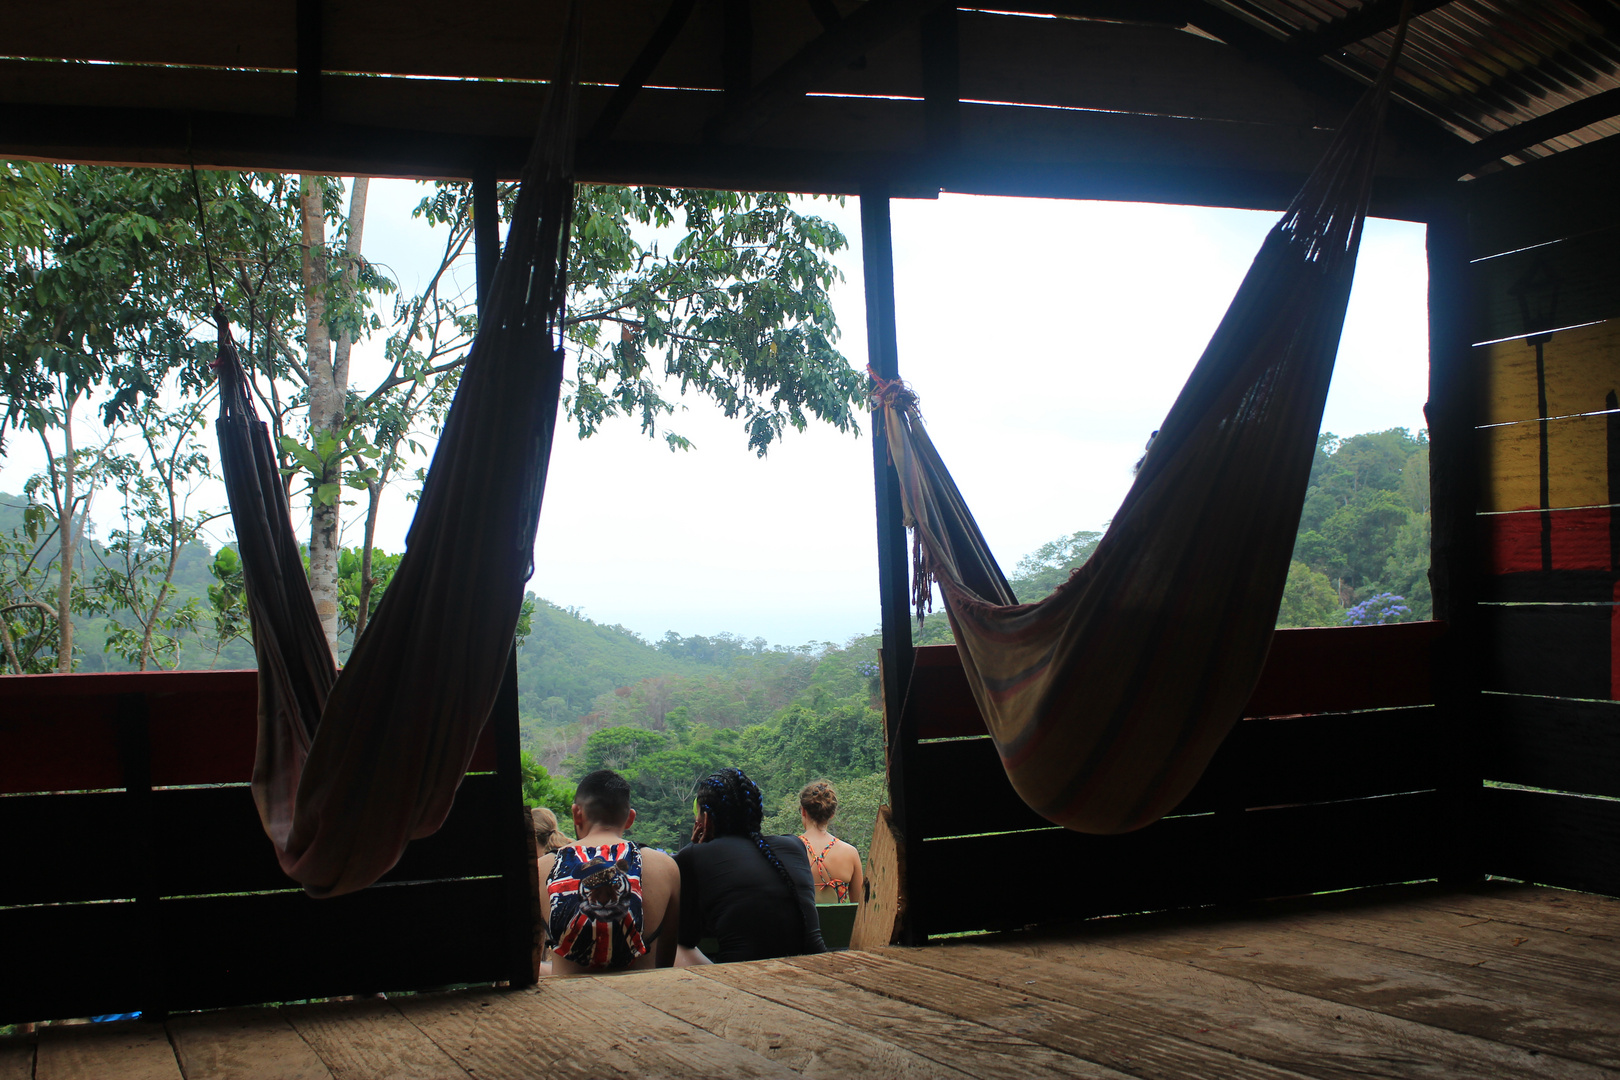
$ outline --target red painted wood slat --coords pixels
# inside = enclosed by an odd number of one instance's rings
[[[1275,634],[1268,661],[1244,715],[1254,717],[1337,712],[1428,704],[1433,701],[1430,683],[1432,649],[1444,626],[1439,622],[1426,622],[1369,627],[1345,627],[1281,630]],[[953,645],[919,647],[906,709],[916,717],[916,738],[926,739],[984,735],[985,728]]]
[[[119,754],[117,711],[120,696],[135,693],[147,696],[154,786],[249,782],[256,744],[257,678],[253,670],[12,676],[0,677],[0,794],[118,788],[125,784]],[[474,755],[471,771],[493,771],[495,761],[492,731],[486,726]]]

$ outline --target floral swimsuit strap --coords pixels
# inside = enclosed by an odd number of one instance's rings
[[[847,901],[850,889],[850,881],[832,878],[826,866],[826,856],[837,843],[836,837],[828,843],[818,855],[806,836],[800,834],[799,838],[804,845],[814,873],[817,887],[833,887],[838,903]]]

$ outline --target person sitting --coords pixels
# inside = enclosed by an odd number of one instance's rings
[[[573,842],[566,835],[562,833],[555,813],[551,809],[544,807],[531,808],[531,819],[535,834],[538,850],[541,857]]]
[[[817,780],[806,785],[800,792],[801,819],[805,830],[799,837],[808,856],[816,885],[817,903],[834,903],[857,902],[862,898],[864,881],[860,854],[854,846],[832,835],[827,829],[838,808],[837,795],[831,784],[825,780]]]
[[[758,787],[739,769],[729,767],[704,779],[693,807],[696,815],[691,843],[676,855],[682,891],[676,966],[753,960],[827,951],[821,936],[809,859],[794,837],[760,835],[764,801]],[[712,958],[697,948],[699,940],[714,937],[718,945]]]
[[[630,785],[618,773],[604,769],[589,774],[579,782],[571,811],[578,840],[540,858],[539,868],[545,879],[544,900],[553,974],[591,974],[672,965],[675,951],[672,921],[679,925],[680,874],[672,857],[623,838],[637,817],[630,805]]]

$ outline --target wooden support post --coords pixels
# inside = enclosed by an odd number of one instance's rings
[[[882,412],[873,412],[872,437],[877,521],[882,650],[882,672],[890,802],[893,823],[903,842],[905,863],[914,868],[920,853],[911,816],[907,814],[906,785],[911,778],[908,768],[916,740],[914,731],[902,729],[903,706],[914,663],[910,621],[910,572],[899,480],[889,461]],[[885,180],[862,183],[860,202],[869,365],[878,377],[889,380],[899,378],[898,368],[889,187]],[[909,919],[904,939],[910,944],[922,943]]]
[[[534,897],[536,864],[533,857],[532,827],[523,804],[516,650],[515,643],[509,654],[505,676],[487,722],[494,727],[497,784],[499,792],[497,819],[501,824],[503,921],[508,954],[508,979],[512,986],[535,983],[534,940],[537,927]],[[474,170],[473,191],[476,280],[480,313],[489,295],[499,258],[498,197],[493,166],[481,162]]]
[[[317,119],[321,109],[321,74],[323,66],[323,25],[322,0],[296,0],[296,116],[303,121]]]
[[[1480,675],[1489,664],[1488,643],[1480,625],[1479,591],[1481,566],[1477,528],[1481,463],[1478,424],[1484,368],[1475,359],[1471,336],[1473,295],[1464,212],[1460,206],[1448,203],[1428,224],[1430,340],[1430,390],[1426,412],[1431,434],[1431,506],[1433,529],[1430,572],[1435,617],[1449,626],[1434,659],[1434,695],[1448,750],[1440,783],[1445,803],[1442,881],[1465,884],[1480,878],[1484,864],[1480,830],[1480,795],[1483,784],[1482,754],[1479,745]]]
[[[924,99],[925,143],[930,153],[940,157],[952,154],[958,149],[960,141],[960,62],[958,26],[958,8],[948,4],[930,13],[921,20],[921,53]]]
[[[141,939],[135,954],[140,958],[141,970],[136,981],[139,988],[139,1009],[144,1020],[162,1021],[168,1014],[165,949],[159,900],[160,892],[156,862],[158,845],[156,812],[153,803],[148,700],[143,693],[120,694],[117,707],[118,743],[125,790],[125,815],[118,830],[130,847],[135,877],[132,884]]]

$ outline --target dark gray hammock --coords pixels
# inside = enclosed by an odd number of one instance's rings
[[[222,466],[242,561],[259,671],[259,731],[252,791],[283,870],[315,896],[332,896],[366,887],[394,866],[409,841],[436,832],[448,814],[504,676],[532,555],[560,394],[565,277],[572,208],[578,13],[571,9],[559,77],[552,87],[521,185],[508,238],[407,539],[407,552],[348,663],[338,673],[314,608],[274,450],[249,396],[247,381],[221,310],[219,317],[221,411],[217,426]]]
[[[1265,242],[1225,316],[1153,441],[1132,487],[1092,557],[1046,600],[1019,605],[965,503],[923,428],[913,395],[901,385],[879,383],[876,395],[915,544],[914,596],[921,616],[935,581],[940,587],[966,675],[1011,783],[1028,805],[1053,822],[1084,832],[1117,833],[1147,825],[1180,804],[1242,712],[1264,666],[1288,569],[1354,272],[1387,97],[1406,27],[1403,20],[1385,70],[1342,127],[1323,159]]]

